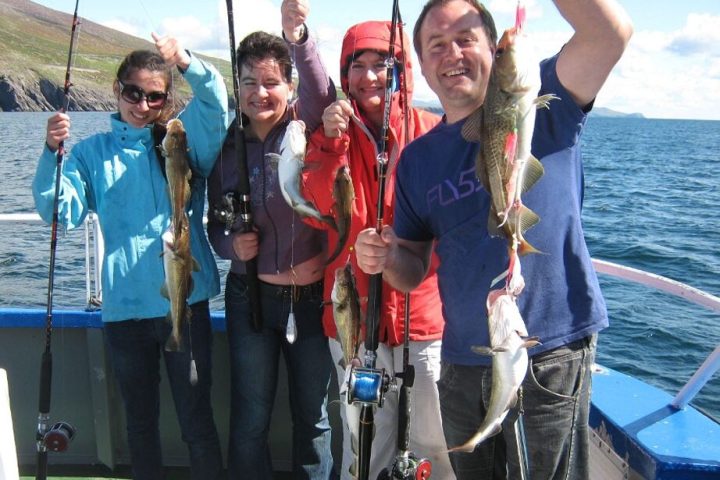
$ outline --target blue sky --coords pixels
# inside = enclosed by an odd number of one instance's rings
[[[720,0],[619,0],[635,23],[635,34],[626,53],[611,75],[596,101],[596,105],[629,113],[638,112],[652,118],[685,118],[720,120]],[[125,0],[121,2],[104,0],[80,0],[79,15],[101,24],[150,40],[150,30],[177,36],[191,50],[229,59],[226,8],[225,0]],[[343,34],[349,25],[366,20],[390,19],[392,1],[388,0],[309,0],[311,10],[308,24],[311,31],[319,40],[321,51],[332,77],[338,83],[339,50]],[[571,34],[571,29],[558,13],[550,0],[525,0],[529,12],[528,31],[535,41],[538,57],[554,54]],[[260,29],[277,33],[280,29],[280,0],[234,0],[236,39],[240,39],[249,32]],[[500,30],[513,24],[516,0],[490,0],[485,2],[494,17]],[[400,9],[407,31],[411,32],[424,0],[400,0]],[[34,0],[50,8],[71,13],[75,5],[75,0]],[[428,101],[436,99],[417,70],[415,98]]]

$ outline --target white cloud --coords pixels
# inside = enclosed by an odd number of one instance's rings
[[[693,13],[688,15],[685,27],[680,31],[675,34],[668,47],[673,52],[681,55],[694,54],[720,56],[720,16],[705,14],[697,14]]]
[[[131,23],[127,21],[120,19],[113,19],[108,21],[102,22],[101,25],[136,37],[143,38],[143,33],[145,30],[144,28],[136,23]],[[81,32],[82,35],[82,29]]]

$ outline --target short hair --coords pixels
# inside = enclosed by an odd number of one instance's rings
[[[261,31],[257,31],[247,35],[240,43],[236,52],[237,67],[241,69],[243,65],[251,66],[257,62],[270,58],[276,61],[284,78],[287,83],[292,83],[292,62],[288,48],[285,41],[280,37]]]
[[[413,42],[414,48],[419,58],[422,58],[420,36],[420,30],[425,19],[430,10],[436,7],[442,7],[454,0],[429,0],[424,6],[415,24],[413,32]],[[497,42],[497,32],[494,20],[489,11],[477,0],[457,0],[464,1],[474,8],[478,13],[482,21],[483,28],[488,38],[494,46]]]

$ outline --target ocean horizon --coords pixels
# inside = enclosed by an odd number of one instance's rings
[[[720,228],[720,181],[717,177],[718,153],[720,149],[720,120],[674,120],[590,115],[582,138],[585,174],[583,221],[586,238],[592,257],[656,273],[720,297]],[[674,394],[720,342],[720,325],[717,314],[655,290],[600,276],[602,290],[607,302],[611,325],[600,335],[597,362],[638,378]],[[46,307],[50,228],[44,224],[2,224],[0,231],[0,307],[39,308]],[[4,133],[0,140],[1,213],[35,213],[30,186],[44,141],[46,120],[50,112],[0,112]],[[85,307],[84,234],[81,229],[59,233],[53,305],[56,309]],[[109,126],[108,112],[71,112],[72,136],[67,145],[71,149],[74,142]],[[714,376],[692,403],[715,417],[720,419],[720,377]],[[210,307],[219,310],[223,308],[222,293],[213,299]],[[218,260],[223,285],[229,262]]]

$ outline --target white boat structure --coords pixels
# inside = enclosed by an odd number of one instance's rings
[[[720,422],[690,405],[691,400],[720,367],[720,346],[717,346],[679,392],[673,395],[638,379],[600,365],[594,371],[590,423],[592,428],[591,479],[705,480],[720,479]],[[75,427],[76,433],[68,451],[49,455],[49,472],[56,466],[94,466],[104,472],[129,463],[129,456],[124,438],[122,405],[114,385],[104,349],[100,311],[97,306],[101,301],[99,274],[102,243],[96,218],[92,215],[87,218],[85,232],[86,260],[86,308],[56,309],[53,314],[54,369],[53,374],[51,423],[63,418]],[[47,311],[39,308],[0,307],[0,478],[12,480],[18,471],[32,473],[36,460],[36,441],[38,382],[41,355],[44,344]],[[593,260],[598,273],[659,289],[720,314],[720,298],[667,278],[600,260]],[[218,368],[227,361],[227,342],[224,336],[224,312],[213,312],[214,348],[213,398],[215,415],[222,442],[227,438],[229,385],[228,369]],[[277,471],[289,471],[291,466],[290,420],[285,382],[280,380],[270,439],[274,463]],[[168,465],[185,467],[186,453],[175,419],[167,382],[163,382],[161,416],[164,459]],[[40,222],[35,214],[0,215],[0,222]],[[338,420],[337,409],[331,409],[331,420],[336,427]],[[339,439],[336,435],[332,449],[339,453]]]

